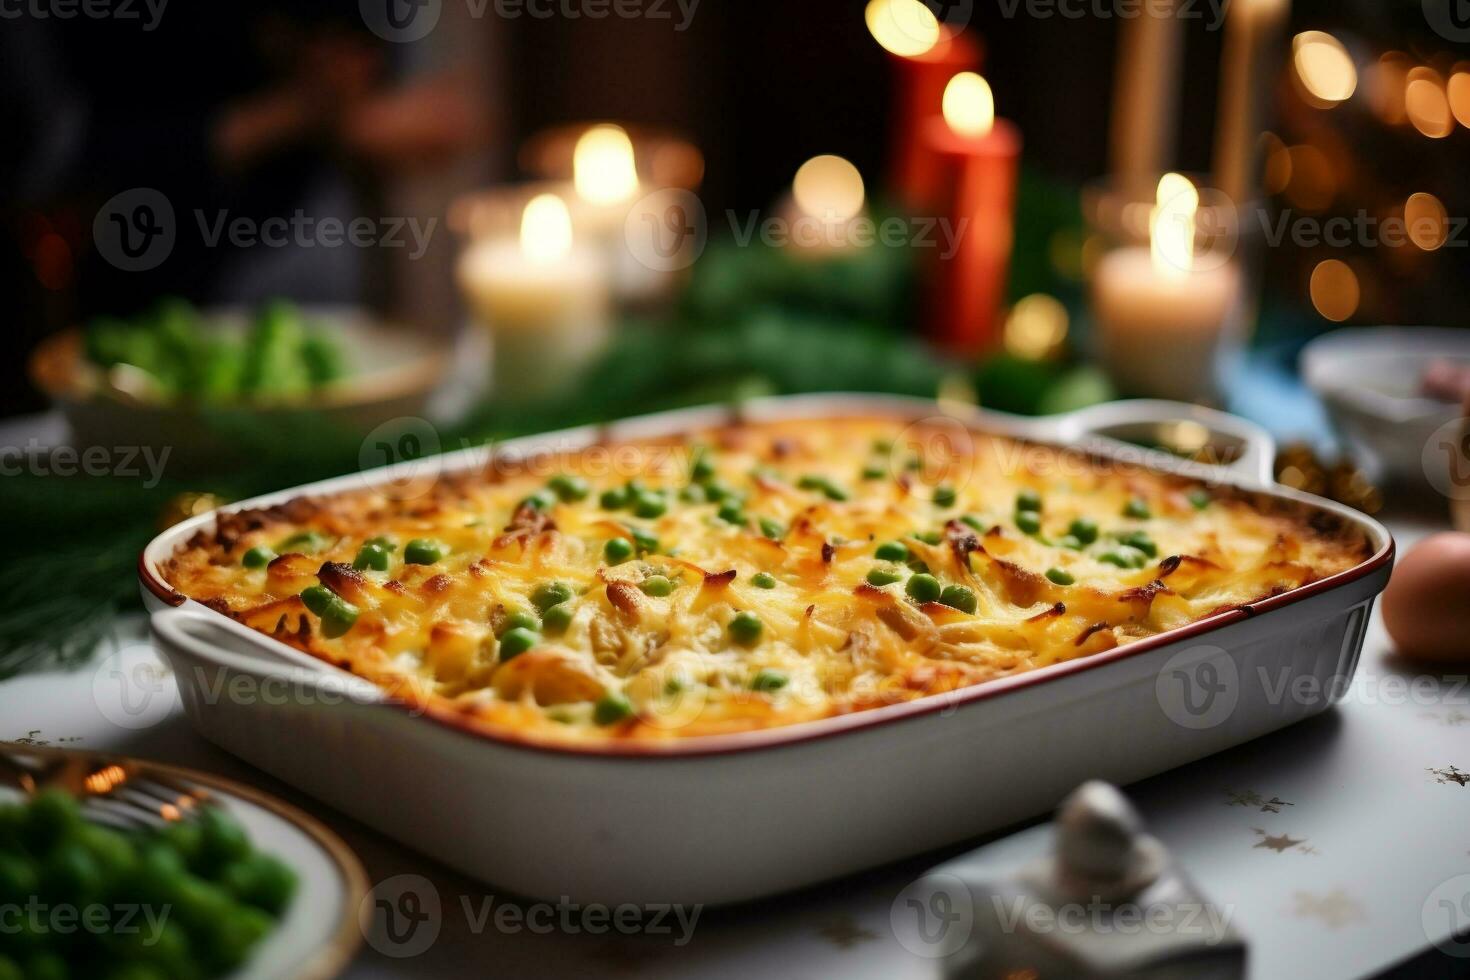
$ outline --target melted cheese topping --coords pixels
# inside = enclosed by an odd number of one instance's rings
[[[222,515],[215,532],[196,536],[167,563],[164,574],[178,590],[283,642],[354,671],[410,702],[453,711],[479,723],[558,741],[681,738],[783,725],[920,698],[1104,651],[1342,571],[1368,557],[1368,541],[1334,515],[968,430],[947,419],[919,423],[843,418],[732,426],[675,439],[598,446],[570,454],[487,465],[484,471]],[[367,540],[388,539],[387,569],[352,567]],[[265,567],[249,568],[244,555],[256,547],[282,552]],[[429,565],[404,561],[423,556],[422,538],[444,553]]]

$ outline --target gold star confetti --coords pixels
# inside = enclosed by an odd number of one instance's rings
[[[1281,813],[1281,807],[1296,805],[1291,802],[1283,800],[1273,795],[1270,800],[1264,800],[1259,793],[1252,791],[1239,792],[1231,791],[1225,791],[1229,799],[1224,805],[1229,806],[1258,807],[1260,812],[1271,813]]]
[[[843,915],[819,927],[818,933],[834,945],[843,949],[849,949],[861,942],[869,941],[877,938],[875,933],[856,924],[852,917]]]
[[[1317,853],[1314,848],[1306,849],[1299,846],[1306,843],[1306,839],[1293,839],[1288,834],[1276,835],[1271,835],[1261,828],[1251,828],[1261,839],[1254,845],[1253,849],[1261,848],[1268,849],[1281,853],[1294,849],[1308,853]]]
[[[1441,784],[1454,783],[1463,787],[1470,783],[1470,773],[1466,773],[1459,770],[1454,766],[1441,769],[1432,768],[1425,770],[1435,776],[1435,782]]]
[[[1295,892],[1293,914],[1298,917],[1319,919],[1331,929],[1335,930],[1354,922],[1367,921],[1366,911],[1361,903],[1339,888],[1321,896],[1301,891]]]

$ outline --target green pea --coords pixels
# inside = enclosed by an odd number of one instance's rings
[[[291,536],[282,541],[276,550],[282,553],[286,552],[309,554],[315,554],[326,549],[330,543],[326,536],[314,530],[300,532]]]
[[[699,504],[707,502],[708,496],[704,487],[698,484],[690,484],[680,490],[679,495],[680,500],[686,503],[695,504]]]
[[[939,532],[935,531],[933,532],[917,532],[912,535],[913,538],[929,545],[936,546],[942,542],[944,536]]]
[[[540,641],[541,637],[536,631],[523,627],[517,627],[507,631],[501,636],[499,646],[499,657],[502,662],[506,662],[536,646]]]
[[[762,622],[755,614],[748,612],[740,612],[735,615],[730,622],[728,629],[733,640],[739,644],[746,646],[752,646],[759,641],[763,628]]]
[[[833,484],[828,478],[817,475],[807,475],[800,478],[797,487],[807,490],[814,490],[820,492],[830,500],[838,502],[846,501],[848,497],[845,491]]]
[[[778,583],[774,576],[765,572],[760,572],[753,576],[751,581],[753,585],[759,588],[768,590],[776,588]]]
[[[1062,586],[1069,586],[1075,584],[1075,578],[1071,573],[1059,568],[1054,567],[1047,570],[1045,574],[1046,578],[1055,584]]]
[[[221,875],[221,883],[238,900],[277,917],[284,911],[296,889],[297,879],[295,872],[283,862],[270,855],[256,853],[228,866]]]
[[[629,534],[639,553],[656,553],[659,549],[659,541],[656,536],[641,529],[629,526]]]
[[[72,796],[58,789],[48,789],[40,792],[32,799],[25,815],[26,825],[24,829],[27,840],[36,854],[43,851],[81,826],[82,820],[78,803]]]
[[[631,558],[635,552],[635,545],[627,539],[619,537],[610,539],[604,545],[604,556],[610,564],[619,564]]]
[[[320,618],[323,634],[328,639],[340,637],[350,630],[359,616],[358,608],[342,599],[325,586],[317,585],[306,588],[300,595],[301,600],[308,610]]]
[[[601,726],[609,726],[625,720],[633,715],[633,707],[627,698],[619,692],[608,692],[594,705],[593,718],[595,723]]]
[[[879,545],[873,554],[876,558],[883,561],[902,562],[907,561],[909,557],[909,548],[901,542],[891,541]]]
[[[1056,540],[1056,546],[1071,550],[1081,551],[1085,546],[1079,539],[1069,533]]]
[[[602,509],[613,511],[624,509],[630,503],[630,496],[624,488],[612,488],[602,492],[599,498],[599,503]]]
[[[735,500],[738,505],[741,496],[732,488],[722,481],[716,479],[712,479],[702,484],[707,499],[713,503],[719,503],[729,500]]]
[[[1146,502],[1140,498],[1133,498],[1128,501],[1123,510],[1123,516],[1135,519],[1146,520],[1151,517],[1151,512]]]
[[[24,970],[13,974],[7,972],[4,967],[0,965],[0,978],[7,980],[13,976],[17,980],[24,978],[31,980],[66,980],[71,975],[66,962],[60,955],[53,952],[45,951],[32,954],[26,961]],[[1,956],[0,962],[10,962]]]
[[[421,565],[432,565],[443,559],[448,552],[447,546],[437,540],[420,538],[411,540],[405,545],[403,559],[406,564]]]
[[[876,587],[882,587],[893,584],[902,580],[903,575],[895,569],[882,567],[875,567],[868,572],[866,578],[867,583]]]
[[[247,568],[256,569],[265,567],[278,556],[274,550],[265,546],[259,546],[249,549],[242,558],[242,565]]]
[[[1187,496],[1194,509],[1202,511],[1208,507],[1212,500],[1211,494],[1203,489],[1195,489]]]
[[[783,672],[770,669],[761,669],[751,681],[751,689],[758,692],[769,693],[777,691],[785,687],[789,682],[788,676]]]
[[[674,584],[668,577],[661,575],[652,575],[645,579],[640,586],[641,590],[646,594],[653,597],[665,597],[671,594],[674,589]]]
[[[975,531],[983,533],[988,530],[986,523],[981,520],[978,516],[966,514],[960,518],[961,522]]]
[[[561,500],[565,502],[576,502],[586,499],[590,492],[590,488],[588,482],[580,476],[565,474],[558,474],[549,480],[547,486]]]
[[[1098,561],[1128,569],[1140,569],[1146,564],[1147,556],[1142,552],[1132,547],[1125,545],[1120,546],[1098,556]]]
[[[967,587],[956,585],[952,585],[944,588],[939,598],[939,603],[969,614],[975,614],[977,607],[977,599],[973,591]]]
[[[742,507],[735,503],[725,503],[717,510],[719,519],[730,524],[743,527],[748,522]]]
[[[519,628],[536,631],[541,628],[541,621],[535,614],[525,610],[520,610],[511,613],[505,618],[500,630],[501,635],[513,629]]]
[[[934,576],[927,574],[915,574],[908,579],[905,590],[909,597],[918,603],[932,602],[938,600],[943,592],[940,583]]]
[[[564,602],[547,609],[543,616],[542,624],[546,632],[552,634],[559,634],[564,632],[569,626],[575,614],[575,610],[570,602]]]
[[[534,492],[521,500],[517,509],[528,507],[538,511],[547,511],[556,504],[559,498],[552,490],[542,489]]]
[[[1032,510],[1018,511],[1015,517],[1015,522],[1019,530],[1028,535],[1038,534],[1041,530],[1041,519],[1038,513]]]
[[[667,502],[663,495],[654,491],[644,491],[637,494],[633,500],[632,504],[634,515],[640,518],[651,519],[663,516],[667,510]]]
[[[374,545],[381,548],[390,553],[396,550],[398,546],[396,541],[391,537],[384,535],[380,535],[367,539],[364,544]]]
[[[1157,546],[1145,531],[1134,531],[1118,535],[1118,539],[1120,543],[1136,549],[1150,558],[1157,557],[1158,551]]]
[[[1090,519],[1084,517],[1080,517],[1073,520],[1069,526],[1068,534],[1075,538],[1084,545],[1090,545],[1097,540],[1099,533],[1098,525]]]
[[[534,591],[531,598],[534,606],[543,613],[551,607],[570,600],[573,596],[573,589],[563,582],[552,582],[540,585]]]
[[[231,862],[239,860],[252,853],[252,846],[244,829],[236,820],[218,807],[203,808],[198,820],[201,831],[200,851],[199,858],[204,869],[220,869]]]
[[[866,465],[861,472],[862,479],[866,481],[873,481],[883,479],[887,473],[886,469],[880,465]]]
[[[785,529],[779,522],[769,518],[761,517],[758,522],[761,532],[764,537],[773,540],[779,540],[785,535]]]
[[[713,478],[716,473],[716,467],[707,449],[701,447],[695,451],[690,470],[690,479],[697,483],[702,483]]]
[[[390,566],[391,556],[388,550],[379,545],[370,543],[364,543],[353,562],[353,568],[359,570],[387,571]]]
[[[886,438],[877,438],[873,440],[872,447],[873,452],[880,455],[885,455],[893,451],[894,445],[893,440]]]
[[[18,852],[0,852],[0,903],[21,902],[37,891],[39,878],[35,863]]]
[[[946,485],[939,485],[934,488],[932,496],[933,502],[937,506],[945,508],[951,507],[956,503],[957,497],[957,493],[954,488]]]
[[[1037,491],[1030,489],[1025,489],[1017,493],[1015,504],[1016,511],[1041,512],[1043,504],[1042,499]]]

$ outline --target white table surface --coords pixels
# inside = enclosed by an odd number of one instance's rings
[[[1153,832],[1163,840],[1212,901],[1228,909],[1250,942],[1252,978],[1365,977],[1428,949],[1470,918],[1470,786],[1444,774],[1470,771],[1470,688],[1462,678],[1418,677],[1394,658],[1376,613],[1353,687],[1342,704],[1309,722],[1128,788]],[[498,930],[482,911],[514,900],[490,887],[467,879],[341,816],[217,749],[191,730],[172,688],[145,712],[122,711],[114,667],[157,659],[147,642],[142,615],[120,618],[113,639],[94,662],[78,670],[31,673],[0,683],[0,738],[113,751],[209,770],[277,793],[323,819],[357,852],[374,884],[402,875],[421,875],[439,896],[439,937],[420,955],[393,958],[365,945],[346,976],[356,979],[485,974],[524,977],[616,976],[737,978],[934,977],[937,964],[905,949],[893,924],[897,896],[925,870],[980,844],[981,840],[785,897],[735,909],[702,911],[688,943],[675,945],[681,929],[659,936]],[[1401,552],[1435,526],[1426,521],[1390,521]],[[998,852],[1031,847],[1046,828],[1035,827],[992,845]]]

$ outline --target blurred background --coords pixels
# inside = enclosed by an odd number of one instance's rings
[[[1,21],[0,280],[13,305],[0,365],[0,507],[23,518],[36,554],[89,554],[109,596],[132,588],[113,568],[158,523],[234,498],[440,449],[673,407],[800,391],[881,390],[1040,415],[1134,395],[1222,406],[1267,426],[1284,444],[1277,477],[1369,511],[1445,480],[1433,434],[1457,421],[1470,386],[1466,249],[1470,244],[1470,21],[1455,0],[928,0],[780,3],[758,0],[327,0],[211,4],[32,0],[5,7]],[[1163,449],[1208,456],[1206,436],[1176,427]],[[56,542],[85,527],[73,553]]]

